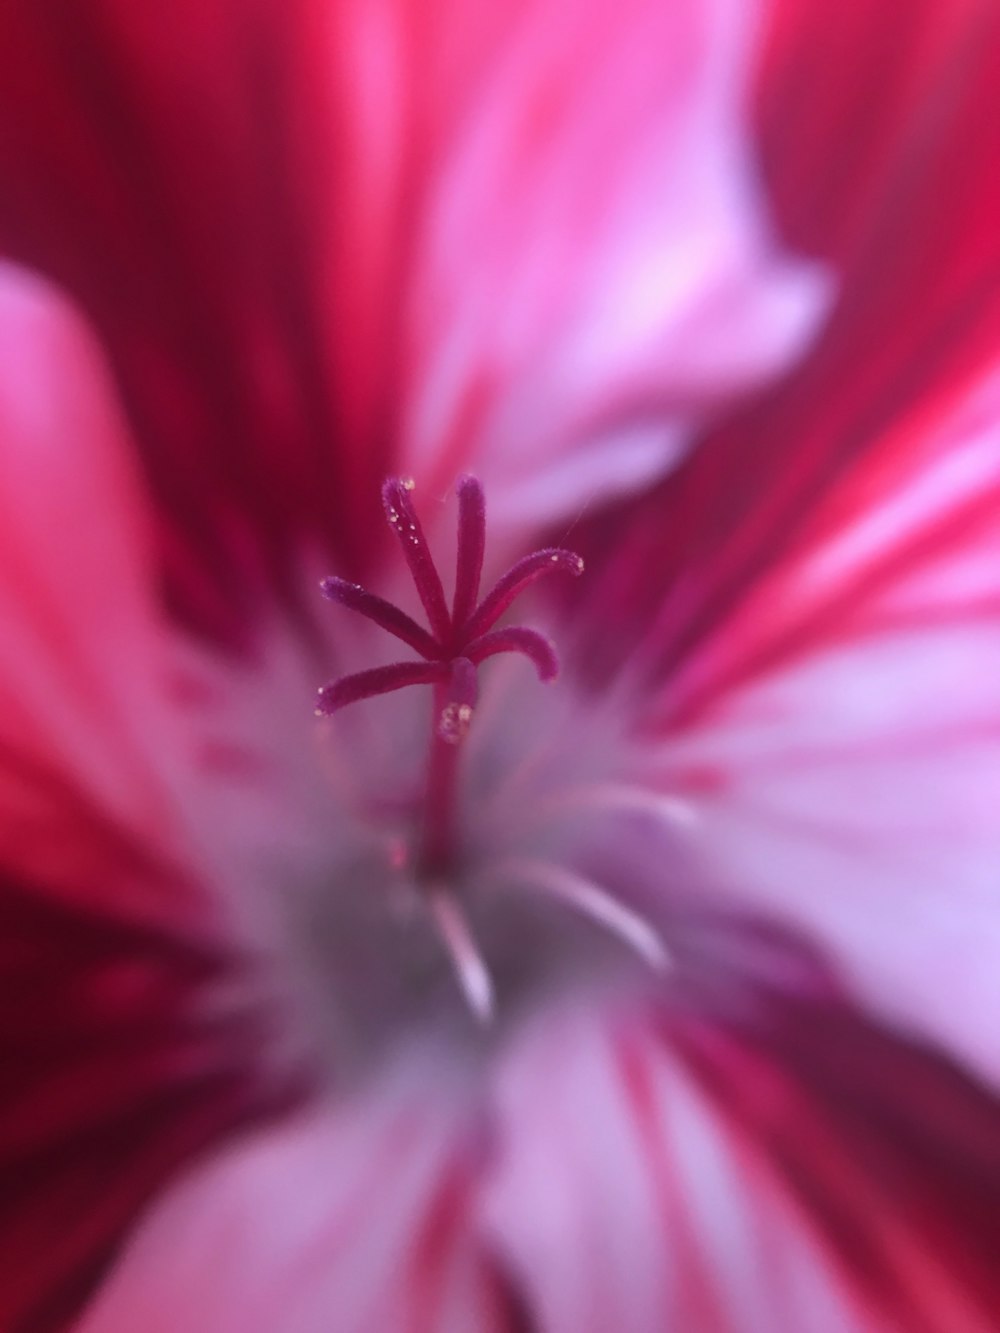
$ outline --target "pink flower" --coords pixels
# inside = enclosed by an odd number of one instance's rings
[[[994,1242],[1000,1222],[998,883],[1000,766],[1000,185],[1000,21],[987,3],[779,0],[766,13],[740,0],[428,0],[13,1],[0,12],[0,794],[0,1054],[0,1328],[5,1333],[417,1333],[890,1333],[989,1333],[1000,1321]],[[481,491],[459,482],[457,610],[449,600],[458,477],[478,477],[486,493],[485,611],[476,613]],[[488,588],[512,564],[511,594],[541,571],[540,548],[563,575],[526,590],[520,627]]]

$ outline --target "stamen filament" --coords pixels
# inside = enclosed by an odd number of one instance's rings
[[[567,868],[539,860],[511,859],[500,863],[488,873],[491,879],[501,878],[535,888],[586,916],[618,937],[635,951],[650,966],[659,972],[669,965],[669,956],[661,938],[649,923],[595,883]]]
[[[454,897],[440,886],[434,886],[428,894],[428,906],[445,949],[451,961],[462,992],[475,1017],[485,1025],[493,1019],[495,1007],[494,987],[488,970],[463,913]]]
[[[442,735],[441,722],[449,705],[448,684],[438,684],[434,692],[434,722],[429,752],[420,847],[417,858],[418,874],[425,876],[444,873],[448,868],[454,854],[454,825],[456,810],[455,794],[460,746]]]
[[[461,637],[465,642],[479,637],[489,629],[525,588],[542,576],[559,571],[565,571],[577,576],[583,573],[584,565],[581,557],[570,551],[558,548],[547,548],[528,555],[519,561],[501,577],[470,618],[461,628]]]

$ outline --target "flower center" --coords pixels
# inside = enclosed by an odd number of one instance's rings
[[[472,1012],[485,1022],[494,1012],[494,986],[457,892],[465,850],[458,813],[463,754],[479,701],[478,669],[491,656],[519,652],[533,662],[540,680],[548,684],[558,675],[559,664],[553,645],[537,630],[521,625],[496,628],[496,623],[528,585],[551,573],[583,574],[583,560],[571,551],[560,548],[539,549],[516,562],[480,600],[479,593],[485,546],[486,499],[478,479],[466,475],[457,483],[458,523],[455,589],[450,609],[413,501],[413,481],[390,478],[381,492],[387,521],[398,539],[429,626],[425,629],[397,606],[355,584],[332,575],[320,583],[324,596],[362,615],[416,651],[419,659],[395,662],[339,678],[319,689],[316,715],[326,717],[355,702],[417,685],[432,687],[431,731],[423,779],[420,820],[413,848],[400,851],[400,862],[409,868]],[[663,959],[657,940],[649,927],[598,887],[555,864],[519,862],[508,869],[512,875],[582,913],[625,940],[653,964]]]

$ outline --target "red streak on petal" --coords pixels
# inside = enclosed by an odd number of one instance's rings
[[[5,1259],[0,1295],[0,1327],[13,1333],[53,1333],[64,1328],[100,1276],[143,1206],[189,1159],[240,1128],[292,1106],[305,1090],[264,1076],[259,1063],[269,1037],[266,1016],[240,1004],[213,1008],[213,994],[239,981],[238,965],[213,946],[52,899],[41,886],[6,884],[0,893],[0,1036],[5,1088],[0,1120],[0,1247]]]
[[[774,1170],[783,1189],[799,1202],[854,1287],[894,1325],[927,1333],[951,1327],[986,1332],[1000,1315],[1000,1280],[995,1261],[995,1238],[1000,1220],[1000,1106],[995,1098],[935,1052],[879,1028],[845,1004],[757,993],[744,1020],[713,1022],[706,1017],[665,1021],[662,1032],[671,1049],[680,1051],[714,1098],[734,1134]]]

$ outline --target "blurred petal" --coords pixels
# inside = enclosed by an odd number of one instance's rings
[[[0,1048],[4,1092],[0,1123],[0,1254],[0,1327],[34,1333],[63,1327],[107,1262],[115,1245],[147,1197],[190,1153],[288,1098],[288,1083],[261,1076],[267,1026],[225,952],[205,941],[212,913],[207,895],[172,858],[183,853],[169,791],[178,766],[179,727],[165,690],[165,645],[149,593],[148,523],[100,360],[79,320],[40,283],[5,267],[0,270],[0,435],[3,442],[0,533]]]
[[[707,1018],[637,1019],[600,1024],[581,1014],[544,1026],[512,1053],[500,1078],[501,1132],[507,1144],[487,1194],[485,1220],[547,1333],[657,1333],[666,1328],[742,1333],[785,1328],[807,1333],[988,1332],[1000,1307],[989,1239],[997,1224],[997,1106],[944,1066],[837,1011],[793,1002],[787,1031],[773,1026],[758,1034]]]
[[[438,86],[463,88],[442,151],[429,160],[430,207],[417,232],[418,261],[412,302],[414,394],[406,444],[413,467],[443,489],[460,466],[474,466],[488,483],[492,514],[515,511],[522,521],[574,514],[580,505],[647,482],[671,467],[694,426],[797,358],[825,307],[828,287],[818,267],[786,260],[774,243],[751,156],[744,102],[754,51],[756,7],[728,3],[651,5],[642,0],[596,0],[585,11],[561,0],[522,6],[518,22],[492,51],[473,100],[456,68],[457,42],[435,61]],[[487,32],[486,5],[465,6],[461,26]]]
[[[988,114],[1000,56],[1000,17],[989,0],[919,0],[895,9],[873,0],[858,0],[841,16],[814,0],[776,0],[769,8],[767,39],[758,72],[757,118],[761,133],[764,167],[783,229],[796,246],[850,265],[870,262],[876,235],[891,225],[906,242],[905,253],[884,249],[886,290],[907,303],[910,316],[926,318],[929,295],[935,318],[943,307],[938,300],[967,264],[995,256],[995,230],[990,219],[997,202],[996,181],[988,171],[1000,141],[1000,130]],[[897,279],[933,246],[935,262],[907,292]],[[907,320],[896,330],[902,338],[914,332]],[[948,190],[937,188],[941,170],[947,170]]]
[[[0,1052],[4,1090],[0,1121],[0,1252],[3,1262],[0,1326],[12,1333],[53,1333],[64,1328],[104,1271],[143,1205],[189,1158],[238,1129],[289,1105],[303,1090],[266,1068],[265,1053],[274,1038],[265,1013],[248,1001],[249,990],[225,952],[178,933],[142,926],[88,905],[55,903],[46,886],[0,879]],[[98,883],[121,898],[183,892],[184,885],[139,862],[127,871],[111,863]]]
[[[85,0],[72,7],[14,0],[0,16],[0,246],[67,287],[108,345],[163,520],[170,593],[188,620],[233,642],[259,610],[262,579],[294,601],[302,543],[332,547],[340,572],[352,575],[384,539],[372,500],[381,477],[405,464],[442,492],[466,464],[480,466],[497,503],[520,520],[568,514],[606,487],[634,487],[669,468],[694,425],[798,356],[826,302],[818,267],[787,260],[771,235],[751,156],[748,111],[755,10],[732,0],[657,6],[642,0],[595,0],[584,23],[571,0],[340,3],[177,0],[168,13],[122,0]]]
[[[574,540],[596,576],[603,552],[612,555],[614,592],[606,601],[619,633],[596,635],[588,665],[592,671],[611,669],[655,625],[670,666],[719,628],[757,580],[799,547],[818,507],[829,503],[849,472],[860,473],[851,486],[877,485],[885,438],[921,445],[990,372],[1000,335],[1000,185],[995,168],[1000,145],[1000,122],[991,114],[1000,70],[1000,11],[987,0],[920,0],[904,6],[861,0],[846,13],[813,0],[776,0],[758,78],[756,118],[775,220],[787,244],[833,264],[840,296],[829,320],[800,367],[752,409],[699,443],[685,467],[643,506],[625,506],[588,537],[586,524],[574,529]]]
[[[198,626],[233,641],[241,638],[262,577],[288,592],[290,533],[316,540],[320,530],[345,552],[377,513],[377,486],[385,474],[384,447],[371,438],[363,458],[344,452],[331,394],[331,361],[317,309],[319,255],[332,236],[327,203],[336,130],[316,104],[318,85],[330,79],[329,53],[316,36],[312,0],[278,4],[268,0],[179,0],[168,12],[119,0],[84,0],[71,6],[15,0],[0,13],[0,117],[7,128],[0,145],[0,244],[6,252],[43,271],[71,293],[90,318],[110,353],[161,516],[170,592],[179,608]],[[338,174],[337,195],[351,190]]]
[[[112,403],[106,374],[87,331],[67,307],[39,282],[9,267],[0,268],[0,429],[3,441],[3,481],[0,493],[0,773],[6,817],[0,832],[0,865],[42,877],[70,893],[82,887],[74,810],[91,807],[93,826],[108,821],[161,851],[172,842],[169,779],[178,759],[172,712],[165,698],[164,642],[153,605],[148,515],[128,455],[129,441]]]
[[[214,1333],[381,1333],[406,1329],[419,1333],[516,1333],[505,1319],[500,1290],[486,1265],[468,1225],[472,1160],[462,1121],[462,1107],[430,1094],[431,1081],[410,1069],[404,1084],[390,1080],[334,1109],[232,1147],[225,1155],[206,1162],[154,1209],[80,1328],[80,1333],[175,1333],[181,1329],[210,1329]]]
[[[798,551],[760,583],[727,627],[703,644],[662,697],[662,777],[674,790],[697,789],[701,818],[695,848],[704,882],[812,933],[830,949],[838,966],[860,995],[899,1022],[915,1025],[1000,1076],[1000,1042],[991,1016],[1000,1009],[1000,979],[997,972],[1000,833],[995,807],[1000,777],[1000,368],[961,407],[922,438],[905,427],[886,435],[871,468],[848,473],[813,514]]]

